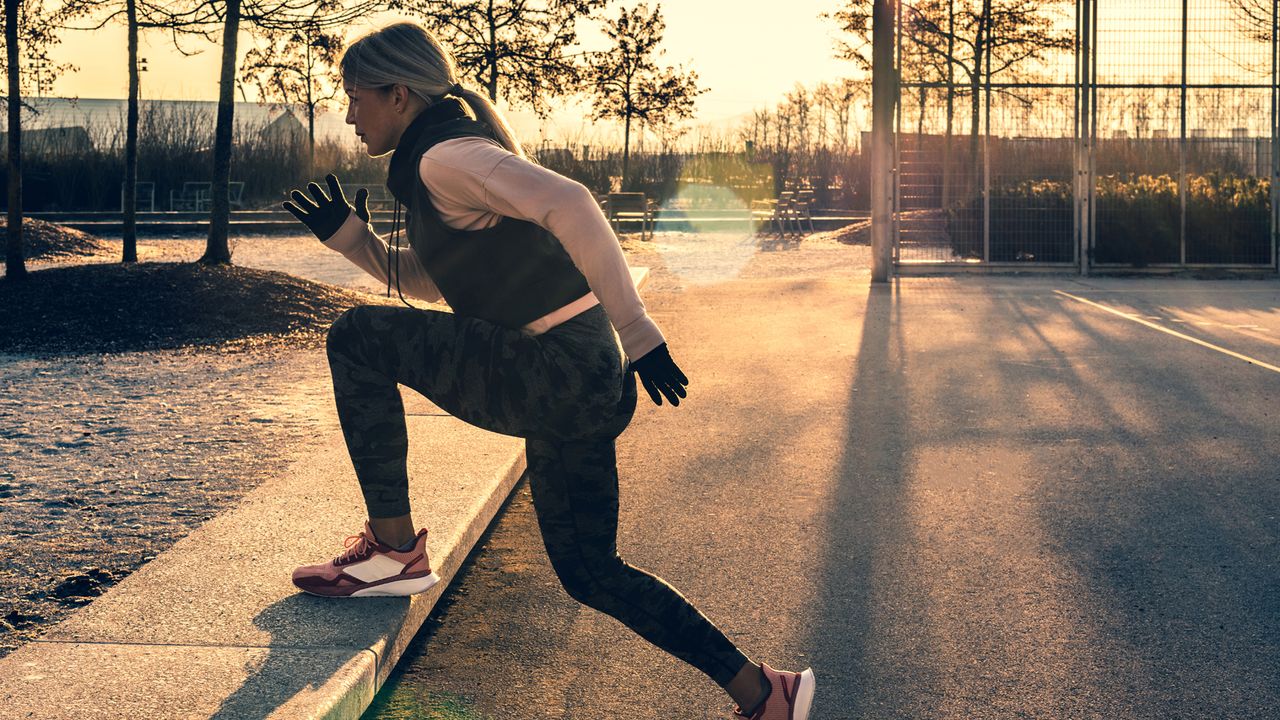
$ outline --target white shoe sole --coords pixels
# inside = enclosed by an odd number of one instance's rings
[[[345,597],[392,596],[406,596],[426,591],[439,582],[440,577],[434,572],[426,576],[392,582],[356,591]]]
[[[815,691],[816,679],[811,668],[801,672],[794,708],[793,720],[807,720]]]

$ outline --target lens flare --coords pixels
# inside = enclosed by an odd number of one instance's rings
[[[691,182],[682,179],[674,196],[665,202],[657,212],[658,230],[651,244],[661,255],[668,270],[682,280],[695,285],[713,283],[736,278],[758,250],[751,210],[747,202],[731,188],[712,184]]]

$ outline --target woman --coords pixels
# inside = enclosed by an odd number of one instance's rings
[[[374,157],[391,153],[387,186],[397,201],[395,238],[401,203],[405,206],[409,248],[391,247],[372,231],[364,188],[349,205],[336,177],[328,175],[329,194],[310,182],[311,200],[295,189],[285,204],[320,240],[374,276],[429,302],[444,299],[454,312],[383,306],[353,307],[336,320],[328,333],[327,346],[339,419],[370,517],[361,533],[348,537],[348,549],[330,562],[297,568],[292,579],[301,590],[321,596],[408,595],[426,590],[437,581],[426,555],[427,529],[413,530],[408,496],[406,427],[398,383],[413,388],[456,417],[488,430],[525,439],[529,481],[537,518],[554,569],[571,597],[616,618],[646,639],[700,669],[731,694],[741,718],[804,720],[815,688],[813,672],[781,672],[749,660],[713,624],[664,581],[624,562],[615,552],[619,494],[614,442],[632,418],[637,398],[634,370],[654,403],[678,405],[689,381],[670,357],[662,333],[645,312],[617,240],[585,187],[527,160],[502,115],[484,95],[460,87],[453,57],[431,34],[414,23],[398,23],[366,35],[348,48],[340,64],[349,103],[347,118]]]

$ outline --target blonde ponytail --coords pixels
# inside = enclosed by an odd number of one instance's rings
[[[487,124],[492,128],[497,139],[506,149],[524,158],[525,154],[513,131],[500,111],[489,99],[486,95],[464,88],[459,88],[461,98],[473,112],[478,120]]]
[[[416,23],[398,22],[364,35],[349,46],[340,61],[340,72],[344,81],[362,88],[380,88],[398,84],[403,85],[430,105],[451,94],[462,100],[478,120],[490,126],[499,142],[512,153],[525,157],[524,151],[501,111],[485,95],[459,86],[456,63],[451,52],[430,32]]]

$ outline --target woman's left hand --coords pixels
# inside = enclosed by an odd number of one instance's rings
[[[285,201],[282,205],[309,228],[320,241],[327,241],[340,229],[353,211],[362,220],[367,222],[371,219],[367,206],[368,190],[362,187],[358,190],[354,207],[347,201],[338,178],[332,172],[325,176],[331,193],[327,196],[317,183],[312,182],[307,185],[309,191],[314,198],[314,202],[297,190],[292,191],[291,196],[294,202]]]
[[[637,372],[646,390],[655,404],[662,405],[661,396],[665,395],[673,406],[679,406],[679,399],[686,396],[685,386],[689,384],[689,380],[671,358],[666,343],[663,343],[631,364],[631,368]]]

